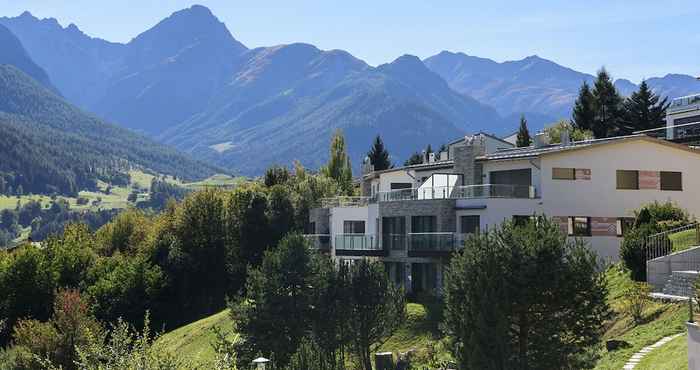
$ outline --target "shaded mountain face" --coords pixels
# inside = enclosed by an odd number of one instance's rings
[[[438,145],[461,135],[468,129],[477,129],[486,122],[500,124],[501,120],[494,110],[453,91],[436,75],[428,70],[416,57],[404,56],[389,64],[374,69],[343,51],[322,51],[305,43],[250,50],[228,83],[216,94],[207,110],[160,136],[163,141],[224,166],[234,166],[244,174],[260,173],[268,166],[275,163],[288,164],[295,158],[307,166],[317,168],[327,159],[330,137],[336,129],[343,129],[353,162],[358,168],[375,135],[380,134],[398,162],[429,144]]]
[[[21,43],[10,30],[0,24],[0,50],[3,50],[0,54],[0,65],[4,64],[11,65],[22,71],[53,92],[58,92],[51,83],[48,74],[31,59],[24,48]]]
[[[120,127],[108,124],[83,112],[42,86],[28,75],[11,65],[0,65],[0,147],[0,176],[15,187],[21,185],[28,192],[74,194],[79,190],[88,188],[98,179],[108,181],[132,166],[140,166],[156,172],[191,179],[207,177],[215,172],[216,168],[190,159],[172,149]]]
[[[222,82],[223,76],[228,75],[235,60],[246,48],[234,39],[223,24],[206,7],[195,6],[174,13],[127,44],[118,44],[88,37],[73,25],[63,28],[53,19],[40,20],[27,13],[15,18],[0,18],[0,22],[16,32],[23,43],[31,50],[30,55],[47,69],[50,76],[57,76],[55,81],[59,89],[69,100],[103,117],[138,131],[154,134],[180,122],[201,109],[213,90]]]
[[[88,108],[94,103],[96,98],[102,95],[106,87],[108,78],[117,70],[124,51],[124,45],[109,42],[87,36],[72,24],[64,28],[53,18],[41,20],[26,12],[18,17],[10,18],[4,17],[0,18],[0,22],[15,34],[27,50],[30,56],[36,63],[44,68],[59,91],[70,101],[83,108]]]

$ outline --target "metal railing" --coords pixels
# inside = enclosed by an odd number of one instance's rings
[[[310,244],[313,248],[321,250],[329,250],[331,246],[331,236],[328,234],[305,234],[304,237]]]
[[[373,199],[379,202],[415,200],[446,199],[499,198],[530,199],[536,198],[535,186],[499,184],[482,184],[480,185],[456,186],[435,187],[394,190],[385,192],[379,192]]]
[[[370,197],[359,197],[339,196],[341,197],[325,198],[321,199],[321,208],[347,207],[358,207],[367,206],[370,201]]]
[[[381,249],[374,236],[370,235],[360,234],[339,234],[335,236],[335,250],[377,250]]]
[[[451,251],[455,249],[457,245],[456,240],[457,242],[456,234],[447,232],[434,232],[430,233],[408,233],[408,247],[409,251]]]
[[[668,111],[672,113],[673,112],[695,105],[700,105],[700,94],[693,94],[695,95],[686,96],[673,99],[669,107],[668,106]]]
[[[700,137],[700,122],[692,122],[669,126],[664,126],[656,128],[638,131],[634,132],[634,134],[644,134],[654,138],[666,140],[682,140]]]
[[[688,225],[676,228],[648,236],[645,241],[645,257],[647,261],[657,258],[662,257],[687,248],[688,247],[700,245],[700,223],[694,223]]]

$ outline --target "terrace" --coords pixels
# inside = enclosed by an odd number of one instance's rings
[[[495,198],[530,199],[536,198],[536,191],[535,186],[498,184],[482,184],[480,185],[452,186],[416,188],[412,189],[403,189],[385,192],[379,192],[376,196],[374,200],[378,202],[418,200],[449,199],[472,199]]]
[[[700,94],[695,94],[687,96],[676,98],[672,100],[671,104],[668,109],[668,113],[677,113],[677,112],[695,108],[700,110]]]

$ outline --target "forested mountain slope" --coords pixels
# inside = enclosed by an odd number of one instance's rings
[[[97,179],[119,182],[123,181],[125,171],[132,166],[140,166],[159,173],[175,175],[187,179],[193,179],[205,177],[215,172],[214,168],[187,158],[174,150],[118,127],[104,122],[75,108],[15,67],[8,65],[0,65],[0,159],[0,193],[17,192],[76,194],[80,189],[93,189]]]

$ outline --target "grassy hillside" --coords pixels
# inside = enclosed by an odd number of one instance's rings
[[[644,323],[635,326],[632,319],[625,311],[624,292],[631,283],[627,273],[616,266],[607,271],[606,275],[608,280],[608,300],[614,312],[613,319],[607,325],[603,340],[617,339],[631,343],[630,347],[609,352],[603,347],[600,351],[601,358],[595,369],[620,369],[634,353],[666,336],[675,334],[685,331],[684,323],[688,317],[688,310],[686,305],[681,303],[672,303],[650,302],[644,313],[646,319]],[[667,350],[666,346],[659,348],[659,352]],[[652,363],[655,357],[650,356],[647,360]],[[673,360],[682,361],[682,359],[675,358]]]
[[[436,313],[430,306],[411,302],[407,306],[407,321],[397,332],[382,345],[379,351],[404,352],[411,350],[415,351],[415,359],[418,364],[426,364],[434,345],[439,359],[448,360],[448,356],[438,342],[439,336]],[[232,331],[233,324],[227,310],[166,333],[158,340],[158,344],[163,346],[166,351],[185,358],[189,358],[196,362],[207,362],[213,359],[214,353],[211,344],[215,338],[212,327],[220,327],[233,339],[236,334]]]
[[[624,292],[631,283],[627,273],[616,266],[606,272],[609,290],[609,302],[614,312],[613,318],[606,324],[604,340],[615,339],[630,343],[630,347],[608,352],[603,343],[599,353],[601,357],[595,368],[596,370],[620,369],[634,353],[666,336],[685,331],[684,323],[688,316],[687,305],[679,303],[670,303],[650,302],[644,312],[645,322],[635,326],[632,319],[625,311]],[[443,343],[438,328],[440,314],[436,306],[413,303],[409,303],[407,307],[408,316],[405,324],[380,347],[379,351],[401,352],[414,351],[414,365],[425,366],[433,359],[449,362],[450,356]],[[211,342],[214,338],[211,328],[215,326],[221,327],[233,337],[231,321],[227,310],[217,314],[166,333],[159,341],[169,352],[203,361],[211,360],[213,353]],[[640,365],[639,369],[672,369],[683,368],[687,357],[685,341],[685,335],[652,352]]]
[[[187,358],[195,362],[207,362],[213,360],[214,354],[212,343],[215,339],[213,328],[218,327],[222,329],[228,336],[231,340],[236,337],[233,331],[233,326],[228,309],[219,313],[184,326],[166,333],[158,339],[158,345],[162,345],[165,350],[182,358]]]

